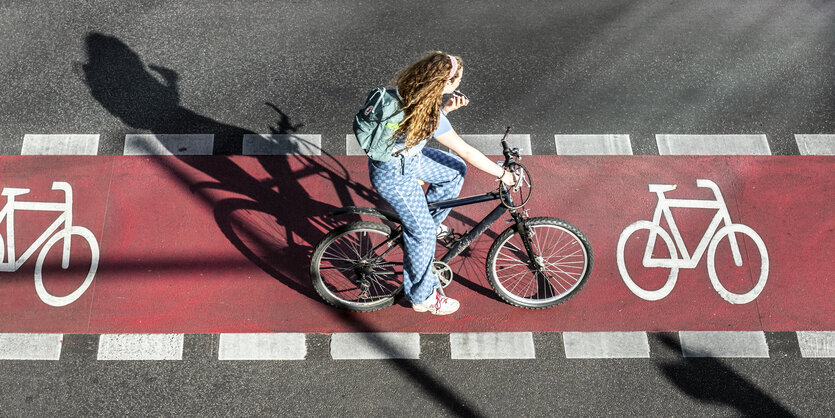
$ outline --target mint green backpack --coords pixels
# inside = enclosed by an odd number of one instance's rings
[[[404,116],[400,106],[400,97],[396,90],[380,87],[371,91],[368,96],[364,107],[356,114],[353,124],[354,133],[360,145],[370,159],[384,162],[390,160],[393,156],[393,148],[396,140],[394,134]]]

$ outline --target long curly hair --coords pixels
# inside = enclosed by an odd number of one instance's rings
[[[438,125],[443,92],[448,80],[454,80],[460,76],[463,68],[463,60],[457,56],[452,56],[440,51],[434,51],[409,66],[398,75],[393,82],[396,86],[401,97],[401,105],[404,112],[404,118],[395,133],[395,137],[406,135],[405,145],[407,149],[417,144],[424,139],[432,136]],[[449,75],[453,67],[450,57],[457,60],[457,70],[450,79]]]

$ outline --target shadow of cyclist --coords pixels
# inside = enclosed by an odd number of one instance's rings
[[[308,215],[326,213],[336,206],[315,200],[295,179],[301,176],[320,176],[333,186],[342,205],[353,205],[355,195],[374,201],[376,194],[361,184],[352,180],[347,171],[338,161],[326,155],[317,159],[301,156],[254,157],[271,178],[264,181],[253,178],[234,157],[220,158],[216,155],[241,154],[243,135],[256,134],[246,129],[219,122],[181,106],[177,72],[160,66],[145,65],[139,55],[118,38],[98,33],[89,33],[85,39],[88,61],[80,67],[91,94],[103,107],[131,128],[158,134],[208,133],[214,135],[213,157],[178,155],[177,160],[185,165],[173,164],[170,158],[151,158],[156,162],[164,165],[197,195],[214,213],[219,226],[230,242],[258,266],[289,287],[320,302],[309,284],[301,279],[307,276],[302,263],[279,263],[278,260],[296,260],[308,258],[311,247],[322,235],[323,223]],[[270,129],[273,134],[293,134],[301,125],[292,122],[290,117],[273,104],[266,103],[278,115],[277,122]],[[195,183],[185,171],[188,166],[210,176],[211,180]],[[230,191],[240,196],[236,198],[218,199],[214,190]],[[179,154],[177,149],[168,149],[173,155]]]
[[[176,175],[211,209],[222,232],[237,249],[263,270],[291,288],[320,302],[307,281],[304,263],[282,263],[278,261],[308,259],[312,248],[326,230],[334,227],[334,221],[309,214],[326,214],[337,206],[314,199],[298,179],[312,177],[333,190],[341,206],[355,205],[357,196],[375,206],[387,206],[372,189],[352,179],[348,171],[338,160],[327,154],[315,157],[302,156],[297,148],[296,156],[253,156],[269,177],[265,180],[256,179],[242,167],[240,159],[179,155],[177,161],[210,176],[212,180],[197,183],[169,158],[153,158]],[[118,38],[98,33],[89,33],[85,40],[88,60],[80,69],[93,97],[107,110],[131,128],[158,134],[208,133],[214,135],[213,152],[216,156],[240,154],[242,150],[242,137],[257,133],[239,127],[219,122],[181,106],[177,71],[158,66],[145,64],[139,55]],[[478,275],[469,275],[471,262],[465,256],[455,261],[460,268],[457,281],[468,288],[493,299],[498,299]],[[272,134],[282,135],[295,134],[302,125],[295,122],[274,103],[264,103],[278,115],[276,121],[269,129]],[[451,217],[468,226],[476,225],[474,220],[454,212]],[[218,190],[232,192],[241,196],[219,200],[213,192]],[[295,146],[314,149],[318,146],[296,136]],[[346,217],[336,220],[340,223],[353,218]],[[176,156],[180,150],[168,149]]]
[[[315,200],[297,180],[309,176],[316,176],[334,190],[341,206],[353,205],[357,196],[377,206],[383,204],[375,192],[350,177],[347,169],[338,161],[328,154],[315,158],[300,155],[264,157],[253,157],[260,167],[270,175],[262,181],[255,178],[241,166],[247,159],[221,155],[239,154],[242,148],[241,139],[252,131],[215,121],[181,106],[176,71],[150,65],[146,67],[139,56],[117,37],[91,32],[86,38],[88,61],[80,69],[93,97],[107,110],[130,127],[158,134],[205,133],[215,134],[214,157],[196,156],[178,156],[174,162],[169,158],[150,158],[165,168],[193,191],[213,213],[220,228],[231,243],[259,267],[290,288],[321,303],[307,280],[306,263],[296,261],[309,259],[311,246],[321,238],[323,230],[333,226],[326,220],[309,214],[324,214],[337,206]],[[479,416],[454,391],[443,384],[418,362],[393,362],[403,374],[410,378],[454,414],[460,416]],[[293,134],[300,126],[274,104],[267,103],[278,115],[277,123],[269,129],[274,134]],[[340,318],[358,332],[370,333],[377,332],[356,314],[341,311]],[[212,180],[195,182],[186,169],[195,169],[209,176]],[[232,198],[217,198],[216,190],[232,192],[239,196]],[[101,266],[99,270],[119,268],[117,266]],[[178,150],[168,149],[175,156]],[[391,351],[396,347],[383,347]]]

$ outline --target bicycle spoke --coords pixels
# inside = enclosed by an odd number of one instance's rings
[[[341,248],[337,248],[336,246],[332,246],[327,249],[324,253],[323,258],[333,252],[332,258],[336,259],[340,259],[348,261],[352,261],[356,259],[353,258]]]
[[[349,271],[353,271],[353,267],[349,267],[329,266],[322,266],[321,265],[320,270],[332,270]]]
[[[514,291],[522,281],[524,277],[526,273],[527,275],[528,271],[522,271],[510,277],[510,279],[512,279],[518,277],[518,279],[514,285],[513,288],[509,289],[511,293],[514,293]]]

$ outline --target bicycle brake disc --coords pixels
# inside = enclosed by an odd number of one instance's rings
[[[438,277],[441,283],[442,287],[447,287],[452,281],[454,276],[452,271],[449,265],[443,262],[439,261],[434,261],[432,266],[432,270],[434,274]]]

